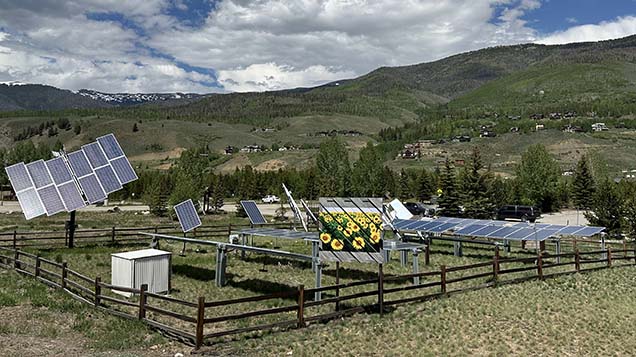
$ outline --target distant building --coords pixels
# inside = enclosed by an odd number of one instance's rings
[[[538,131],[545,130],[545,128],[544,124],[536,124],[535,127],[535,131]]]
[[[601,122],[592,124],[592,130],[596,132],[605,131],[609,130],[609,128],[604,124],[606,123],[599,123]]]

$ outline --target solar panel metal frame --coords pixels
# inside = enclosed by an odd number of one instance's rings
[[[201,219],[198,215],[195,207],[192,200],[190,199],[173,206],[183,232],[188,232],[202,225]]]
[[[248,216],[251,223],[255,225],[261,225],[267,223],[263,215],[258,208],[255,201],[251,200],[241,200],[240,203],[243,208]]]

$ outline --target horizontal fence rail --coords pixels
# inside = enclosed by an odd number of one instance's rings
[[[0,247],[0,267],[31,276],[48,285],[61,289],[76,299],[103,311],[125,318],[140,320],[172,337],[200,349],[204,343],[224,336],[276,329],[301,328],[314,321],[319,322],[367,311],[378,311],[382,315],[386,306],[418,302],[441,298],[455,294],[484,288],[536,279],[541,280],[559,275],[610,268],[618,266],[636,266],[636,250],[624,251],[602,250],[557,254],[540,254],[531,258],[500,258],[497,250],[491,261],[452,267],[440,266],[438,270],[411,274],[383,276],[381,269],[376,278],[305,289],[302,285],[292,290],[226,300],[206,301],[204,296],[195,301],[188,301],[149,292],[146,285],[136,288],[117,286],[102,281],[100,277],[91,278],[71,269],[66,262],[56,262],[17,249]],[[113,294],[113,290],[132,294],[131,298]],[[312,297],[319,292],[325,294],[324,298],[316,300]],[[265,304],[271,307],[254,306],[256,302]],[[554,270],[560,267],[572,267],[568,270]],[[247,303],[248,309],[243,311]]]

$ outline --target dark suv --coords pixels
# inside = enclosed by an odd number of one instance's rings
[[[411,214],[416,215],[424,215],[426,211],[424,207],[420,204],[415,202],[403,202],[404,206],[408,209]]]
[[[538,208],[531,206],[511,205],[507,205],[502,207],[497,211],[496,216],[496,220],[514,219],[518,219],[524,221],[535,222],[536,219],[540,217],[541,212]]]

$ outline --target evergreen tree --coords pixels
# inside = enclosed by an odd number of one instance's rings
[[[215,176],[212,181],[210,197],[210,203],[213,213],[219,213],[224,205],[224,189],[222,180],[221,176]]]
[[[305,197],[310,200],[314,200],[318,198],[319,194],[318,189],[318,182],[316,170],[315,165],[308,169],[305,188]]]
[[[379,149],[369,142],[366,147],[361,150],[359,160],[354,165],[352,172],[352,182],[355,194],[362,197],[371,197],[380,195],[382,192],[382,185],[381,185],[383,165],[383,159],[382,154]]]
[[[592,206],[595,189],[595,185],[594,178],[590,169],[588,159],[586,155],[583,155],[578,162],[575,172],[572,187],[572,197],[574,205],[579,209],[587,210]]]
[[[517,170],[517,178],[519,181],[523,203],[539,206],[543,212],[549,212],[557,208],[557,188],[560,177],[560,170],[556,161],[543,145],[539,144],[529,147],[522,157],[521,162]]]
[[[440,185],[441,193],[438,199],[439,210],[442,216],[454,217],[460,215],[459,194],[457,187],[456,178],[454,169],[449,159],[447,158],[443,169],[440,174]]]
[[[341,141],[335,137],[322,142],[316,160],[320,196],[346,196],[351,190],[350,184],[351,182],[351,170],[349,162],[347,149]]]
[[[619,194],[615,183],[614,183],[605,178],[598,186],[594,194],[591,206],[590,211],[583,213],[591,225],[606,227],[607,232],[611,234],[615,234],[620,232],[622,226],[623,210],[623,203]]]
[[[137,123],[134,123],[132,130],[134,132],[138,132],[139,129],[138,128]]]
[[[623,214],[625,218],[624,233],[629,237],[633,239],[636,238],[636,184],[632,183],[628,189],[621,195],[624,197],[623,204]]]
[[[183,173],[178,173],[175,179],[175,185],[171,193],[169,198],[168,203],[173,206],[186,200],[191,199],[196,207],[198,207],[198,203],[200,196],[200,189],[196,185],[193,178]]]
[[[241,173],[238,190],[240,199],[244,200],[257,198],[257,187],[256,176],[251,166],[247,164],[244,168]]]
[[[399,197],[401,200],[405,200],[409,199],[413,196],[410,190],[410,180],[409,176],[403,168],[400,173],[399,182]]]
[[[383,196],[388,198],[392,198],[396,196],[396,184],[395,177],[393,171],[389,168],[385,166],[382,172],[382,192]]]
[[[488,194],[489,186],[492,176],[489,170],[486,173],[482,172],[483,166],[481,155],[478,148],[474,148],[469,164],[465,166],[460,177],[460,196],[464,210],[463,215],[470,218],[482,218],[486,219],[492,217],[494,212],[494,206]]]
[[[143,198],[145,202],[149,207],[151,213],[157,216],[164,216],[167,212],[166,196],[162,193],[164,192],[162,188],[161,180],[157,178],[152,180],[149,187],[146,192],[145,196]]]
[[[417,178],[417,196],[418,200],[422,202],[429,201],[431,197],[435,191],[435,186],[431,177],[431,176],[426,169],[423,169]]]

